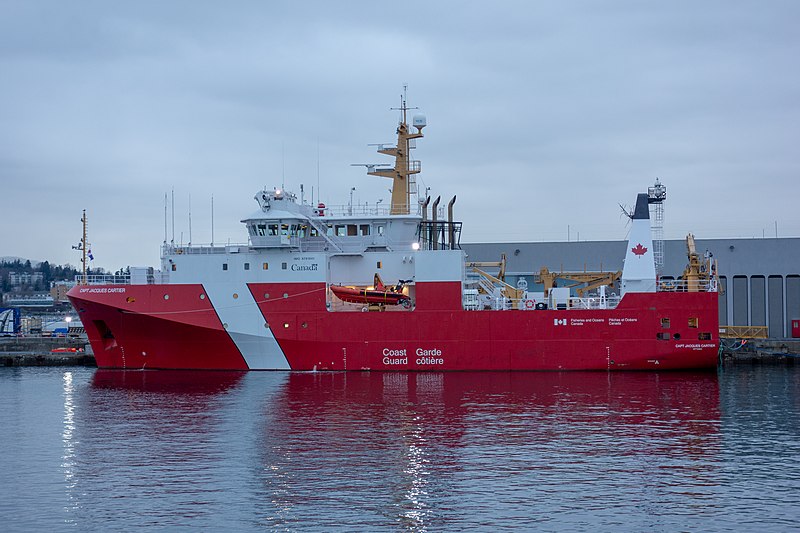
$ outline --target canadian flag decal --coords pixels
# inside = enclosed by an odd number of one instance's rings
[[[643,247],[640,242],[636,247],[632,248],[631,250],[635,255],[640,256],[644,255],[648,250],[648,248],[644,247]]]
[[[567,320],[565,319],[554,319],[554,325],[558,326],[559,325],[567,325]]]

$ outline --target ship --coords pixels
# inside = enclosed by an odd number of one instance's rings
[[[488,264],[471,261],[460,246],[462,223],[454,219],[455,196],[444,206],[416,186],[421,164],[410,155],[428,122],[422,114],[408,118],[410,108],[402,96],[395,145],[378,145],[378,153],[394,158],[394,164],[366,165],[367,175],[391,179],[391,203],[352,204],[334,207],[300,197],[281,187],[261,189],[254,197],[258,209],[242,220],[247,232],[246,244],[184,245],[163,239],[160,268],[132,268],[126,277],[83,276],[67,295],[82,321],[99,368],[336,371],[463,371],[662,370],[716,368],[719,347],[717,262],[692,250],[693,236],[688,236],[689,266],[677,280],[662,280],[656,275],[648,193],[639,193],[629,214],[628,244],[622,272],[577,276],[543,271],[537,276],[505,282],[505,258]]]

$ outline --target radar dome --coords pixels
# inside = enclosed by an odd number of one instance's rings
[[[425,115],[418,114],[420,115],[415,115],[412,120],[412,125],[421,131],[427,124]]]

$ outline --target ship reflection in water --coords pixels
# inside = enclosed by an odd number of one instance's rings
[[[145,525],[172,528],[292,529],[310,527],[322,530],[432,530],[510,526],[547,528],[601,524],[608,528],[683,528],[704,523],[720,483],[720,392],[716,373],[320,373],[134,372],[97,370],[83,389],[70,382],[69,443],[64,443],[64,459],[68,457],[66,522],[83,527],[99,517],[123,529]]]
[[[264,406],[261,451],[266,492],[276,509],[276,516],[265,513],[262,520],[275,527],[306,521],[333,528],[337,521],[360,524],[368,529],[392,523],[411,530],[516,524],[522,526],[549,522],[560,512],[611,517],[621,512],[660,513],[665,505],[700,506],[716,479],[715,457],[720,449],[719,387],[716,374],[710,373],[428,373],[296,374],[289,375],[282,392]],[[335,508],[334,517],[320,508]]]

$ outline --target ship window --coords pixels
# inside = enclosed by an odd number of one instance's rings
[[[269,266],[267,262],[263,262],[265,263],[262,263],[262,269],[264,270],[268,270]]]
[[[665,332],[660,332],[658,333],[657,334],[657,339],[660,340],[668,340],[671,338],[670,337],[669,333]]]
[[[334,234],[332,225],[330,224],[328,224],[327,227],[327,235],[331,236]]]
[[[381,261],[377,261],[376,267],[379,269],[383,268],[382,267],[382,263]]]
[[[177,265],[173,263],[171,266],[171,270],[174,271],[178,270],[177,269]]]
[[[345,236],[346,227],[343,225],[337,225],[335,228],[335,235],[339,237]]]
[[[255,236],[256,234],[256,229],[255,225],[248,225],[248,230],[250,234],[250,235]]]
[[[250,264],[248,263],[244,263],[244,270],[249,270],[250,268]]]
[[[282,269],[285,270],[287,269],[287,264],[288,263],[284,262],[282,264]]]
[[[377,228],[377,232],[378,236],[383,236],[384,234],[384,225],[378,225]]]
[[[306,237],[307,233],[308,227],[304,225],[300,225],[302,226],[298,226],[298,236],[302,238]]]
[[[701,340],[711,340],[711,333],[709,332],[701,332],[700,334],[699,332],[698,339]]]
[[[257,230],[256,232],[258,236],[265,236],[266,234],[267,226],[264,224],[259,224],[256,226]]]
[[[366,224],[362,224],[359,228],[360,228],[360,235],[364,236],[368,236],[370,233],[370,225]]]
[[[681,337],[682,336],[678,333],[676,333],[673,335],[673,339],[675,340],[679,340]]]
[[[227,271],[228,269],[228,265],[227,263],[223,263],[222,265],[222,269],[223,271]]]
[[[317,229],[312,227],[310,230],[310,236],[312,237],[316,237],[320,234],[319,233]]]
[[[690,317],[688,320],[688,327],[691,328],[698,328],[698,318],[696,317]]]
[[[270,224],[268,227],[268,231],[267,235],[272,236],[277,236],[278,234],[278,225],[276,224]]]
[[[347,227],[347,236],[357,236],[357,225],[353,224],[348,224]]]
[[[282,224],[281,227],[281,235],[285,236],[288,235],[289,228],[288,224]]]
[[[670,327],[670,319],[668,318],[662,318],[661,321],[661,327],[665,329],[669,329]]]

